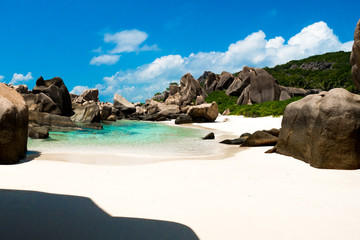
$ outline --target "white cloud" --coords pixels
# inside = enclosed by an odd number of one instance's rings
[[[100,47],[91,51],[102,55],[92,58],[90,62],[91,65],[96,65],[98,66],[103,64],[112,65],[118,62],[121,55],[117,55],[120,53],[123,53],[147,51],[160,51],[159,47],[155,44],[150,46],[146,44],[142,45],[148,37],[148,33],[135,29],[131,30],[126,30],[112,34],[107,32],[104,36],[104,43],[112,43],[116,46],[111,50],[106,52],[108,54],[102,54],[104,50]]]
[[[70,93],[74,94],[79,95],[85,91],[86,90],[90,88],[87,86],[75,86]]]
[[[25,76],[22,74],[14,73],[13,76],[12,81],[11,79],[10,84],[15,84],[19,82],[25,82],[33,79],[31,72],[28,72]]]
[[[91,65],[96,65],[98,66],[104,64],[108,65],[112,65],[118,62],[120,57],[120,55],[110,55],[104,54],[106,55],[102,55],[95,57],[93,57],[90,62]]]
[[[341,43],[336,35],[334,35],[333,30],[328,27],[326,23],[321,21],[308,26],[302,29],[299,33],[292,37],[286,42],[284,38],[280,36],[267,40],[264,32],[260,30],[249,35],[244,39],[231,44],[225,52],[204,52],[192,53],[186,57],[178,55],[168,55],[156,59],[151,63],[143,65],[135,69],[123,71],[119,71],[113,75],[108,77],[104,77],[101,94],[112,95],[118,90],[118,85],[126,86],[130,84],[135,87],[138,94],[147,98],[151,97],[155,92],[159,92],[164,90],[170,82],[178,82],[183,74],[190,72],[195,78],[201,75],[205,70],[209,70],[218,73],[223,71],[234,72],[240,71],[245,65],[256,67],[272,66],[285,63],[291,60],[305,58],[312,55],[341,50],[347,51],[351,50],[352,42]],[[124,96],[132,100],[138,96],[133,92],[128,94],[124,91]]]
[[[146,32],[140,31],[136,29],[132,29],[134,30],[125,30],[114,34],[106,33],[104,37],[104,41],[107,43],[115,43],[116,47],[109,52],[113,54],[125,52],[132,52],[137,51],[139,50],[139,46],[147,39],[148,35]]]
[[[0,81],[4,81],[3,80],[5,77],[2,75],[0,75]]]

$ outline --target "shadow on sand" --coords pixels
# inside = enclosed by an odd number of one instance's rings
[[[144,239],[169,239],[174,240],[178,239],[195,240],[199,239],[193,231],[193,230],[186,226],[178,223],[154,220],[119,217],[111,217],[88,198],[82,197],[52,194],[30,191],[6,190],[0,190],[0,239],[9,239],[13,240],[24,239],[55,239],[78,240],[102,239],[106,240],[121,239],[131,240]]]

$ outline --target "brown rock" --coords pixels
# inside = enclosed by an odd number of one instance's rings
[[[234,77],[232,74],[225,71],[224,71],[220,74],[220,78],[218,83],[216,87],[216,90],[225,90],[229,88],[229,87],[233,82],[235,78]]]
[[[182,105],[187,105],[195,101],[197,96],[201,95],[205,98],[207,96],[204,90],[200,85],[198,81],[194,79],[192,75],[188,73],[181,78],[180,83],[181,104]]]
[[[277,148],[278,153],[294,157],[304,161],[317,168],[343,169],[360,169],[360,96],[351,93],[343,89],[334,89],[327,92],[323,92],[316,95],[310,95],[298,101],[292,103],[287,106],[284,113]]]
[[[116,121],[116,116],[114,115],[110,115],[107,119],[107,121]]]
[[[29,127],[29,131],[28,135],[30,138],[37,139],[44,139],[49,138],[49,128],[45,126],[39,126],[35,127]]]
[[[58,106],[64,116],[68,116],[72,115],[72,107],[70,95],[62,79],[58,77],[53,78],[49,80],[44,80],[41,76],[36,82],[36,86],[34,87],[32,91],[34,94],[43,93],[50,97],[53,102]]]
[[[219,81],[220,77],[212,72],[208,74],[204,83],[204,88],[207,93],[210,93],[216,90],[216,87]]]
[[[196,98],[195,105],[200,105],[206,103],[206,102],[203,96],[197,96]]]
[[[187,113],[193,120],[195,122],[211,122],[215,121],[219,113],[218,111],[218,107],[216,102],[212,102],[211,104],[204,104],[190,107]]]
[[[279,99],[280,94],[280,90],[278,85],[273,77],[263,69],[259,68],[255,68],[256,76],[251,77],[250,82],[249,94],[251,102],[254,103],[261,103],[269,101],[274,101]]]
[[[95,102],[91,102],[91,103],[80,105],[76,108],[74,110],[74,115],[73,115],[69,118],[74,122],[82,123],[86,123],[99,122],[101,118],[100,114],[100,110],[98,105]]]
[[[136,108],[135,108],[134,104],[133,104],[128,101],[123,97],[120,95],[116,93],[115,92],[114,99],[114,103],[113,107],[126,114],[130,114],[136,112]]]
[[[58,129],[63,129],[67,130],[80,129],[77,125],[72,122],[69,117],[56,115],[43,112],[33,111],[29,111],[29,122],[34,123],[41,126],[49,126],[51,130]]]
[[[241,146],[241,147],[248,146],[272,146],[276,145],[278,138],[267,132],[263,131],[257,131],[255,132],[247,138]]]
[[[28,109],[26,104],[23,98],[20,93],[0,82],[0,164],[11,164],[19,162],[19,160],[25,157],[27,150],[28,122]]]

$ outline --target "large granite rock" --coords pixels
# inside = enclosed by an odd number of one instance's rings
[[[36,139],[44,139],[49,138],[49,127],[45,126],[29,126],[28,136],[31,138]],[[33,125],[32,123],[31,125]]]
[[[243,105],[247,104],[260,103],[279,100],[281,91],[279,86],[274,78],[268,73],[264,69],[258,68],[252,68],[245,66],[239,74],[239,78],[242,80],[242,84],[238,83],[233,85],[227,92],[228,96],[229,94],[240,96],[237,102],[238,105]]]
[[[36,86],[34,87],[32,91],[34,94],[43,93],[50,97],[52,101],[56,104],[61,111],[63,116],[71,116],[72,114],[72,109],[71,98],[69,92],[62,79],[58,77],[53,78],[49,80],[44,80],[41,76],[36,82]]]
[[[194,122],[211,122],[215,121],[219,113],[217,103],[215,102],[211,102],[213,103],[205,104],[207,103],[199,105],[190,107],[188,111],[187,110],[187,115],[188,115],[192,118]]]
[[[179,93],[180,89],[180,88],[179,86],[174,84],[170,84],[169,87],[169,95],[171,96],[177,94],[175,93]]]
[[[210,93],[216,90],[216,87],[218,83],[220,78],[219,77],[219,76],[214,73],[213,74],[212,72],[208,74],[204,83],[204,88],[207,93]]]
[[[317,168],[343,169],[360,169],[360,96],[351,93],[343,89],[334,89],[327,92],[323,92],[316,95],[310,95],[298,101],[292,103],[287,106],[285,110],[282,122],[282,126],[276,148],[278,153],[294,157],[304,161]]]
[[[165,104],[171,105],[175,104],[173,105],[177,105],[180,106],[181,104],[181,94],[179,92],[175,92],[177,93],[171,95],[166,99]]]
[[[94,102],[86,102],[86,103],[82,105],[78,105],[73,111],[74,111],[74,115],[73,115],[69,118],[74,122],[82,123],[86,123],[99,122],[101,119],[99,106]]]
[[[272,134],[266,131],[257,131],[252,134],[243,142],[241,146],[243,147],[246,146],[252,147],[259,146],[275,146],[277,142],[278,138]]]
[[[269,101],[274,101],[279,99],[280,94],[280,90],[278,85],[273,77],[263,69],[259,68],[255,68],[255,76],[250,77],[250,89],[249,87],[250,100],[254,103],[261,103]]]
[[[240,96],[244,90],[250,83],[250,78],[249,76],[244,79],[239,78],[235,78],[235,79],[233,82],[226,91],[226,94],[232,96]]]
[[[11,164],[19,162],[19,160],[25,157],[27,150],[28,122],[28,109],[26,104],[22,96],[18,92],[2,83],[0,83],[0,164]]]
[[[224,90],[228,89],[230,85],[231,85],[235,78],[234,77],[231,73],[224,71],[220,74],[220,78],[218,84],[217,82],[216,90]]]
[[[200,85],[198,81],[194,79],[194,77],[189,73],[187,73],[181,78],[180,83],[181,105],[187,105],[195,101],[197,96],[202,95],[205,99],[207,96],[204,90]]]
[[[350,59],[352,67],[352,72],[351,70],[353,80],[355,85],[358,90],[360,90],[360,20],[359,20],[355,29],[354,36],[354,41]]]
[[[115,92],[114,99],[114,103],[113,107],[117,109],[121,112],[125,114],[130,114],[136,112],[136,108],[134,104],[130,103],[130,102],[120,95],[116,93]]]
[[[50,97],[43,93],[40,93],[36,95],[36,100],[35,104],[37,105],[37,109],[41,112],[45,112],[53,114],[61,115],[62,113],[62,112],[56,103],[54,103],[52,99]]]
[[[204,71],[203,75],[202,75],[197,79],[200,84],[203,85],[205,84],[206,80],[207,80],[209,75],[214,73],[210,71]]]
[[[34,123],[40,126],[47,126],[52,130],[56,129],[65,130],[71,130],[82,129],[73,122],[71,121],[69,117],[56,115],[43,112],[33,111],[29,111],[29,121],[30,123]]]
[[[94,88],[95,89],[87,89],[76,98],[75,101],[77,103],[83,103],[88,101],[92,101],[97,102],[99,101],[98,97],[99,93],[98,89]]]
[[[100,114],[101,120],[107,120],[110,115],[111,115],[112,111],[112,109],[113,105],[109,103],[104,103],[106,104],[102,104],[100,108]]]

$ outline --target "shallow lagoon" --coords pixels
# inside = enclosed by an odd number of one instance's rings
[[[45,140],[29,139],[28,148],[31,151],[38,151],[42,153],[81,153],[102,152],[122,154],[137,154],[141,155],[156,154],[160,156],[200,156],[217,154],[221,147],[216,140],[201,140],[209,131],[207,130],[187,128],[179,126],[171,126],[161,123],[120,120],[122,121],[104,123],[103,130],[86,129],[75,131],[58,131],[50,132],[50,138]]]

